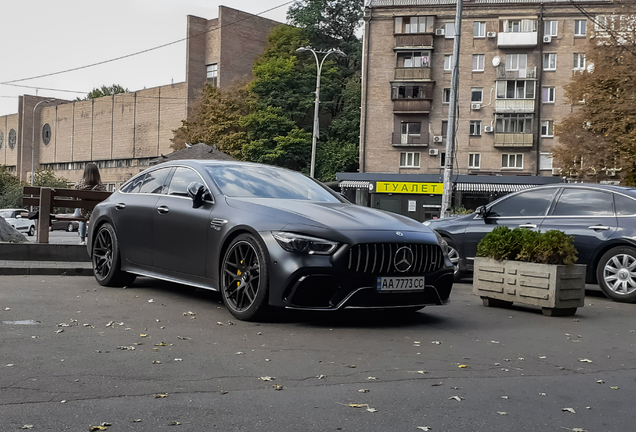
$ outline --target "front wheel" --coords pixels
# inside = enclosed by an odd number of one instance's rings
[[[463,277],[465,272],[461,269],[460,264],[460,255],[457,248],[453,242],[449,240],[446,240],[448,245],[448,252],[449,258],[452,264],[453,264],[454,272],[453,274],[455,282],[459,282]]]
[[[610,299],[620,302],[636,302],[636,249],[628,246],[622,246],[611,249],[602,256],[597,267],[597,279],[602,290]]]
[[[121,271],[121,257],[117,237],[113,226],[108,223],[106,223],[99,228],[92,245],[92,263],[95,278],[100,285],[107,286],[124,286],[132,284],[137,276],[135,275]]]
[[[72,232],[74,231],[74,227],[73,223],[69,223],[67,226],[67,232]]]
[[[268,264],[264,246],[253,234],[241,234],[232,241],[225,254],[221,267],[221,292],[223,300],[230,313],[238,319],[249,321],[254,321],[262,318],[266,315],[268,307]]]
[[[30,236],[34,236],[35,232],[35,228],[32,224],[32,227],[31,225],[28,231],[28,235]]]

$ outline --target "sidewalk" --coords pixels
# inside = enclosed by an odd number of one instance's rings
[[[93,276],[92,266],[90,262],[46,261],[29,261],[7,260],[0,260],[0,275],[56,275],[79,276]]]

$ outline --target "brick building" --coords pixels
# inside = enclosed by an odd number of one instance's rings
[[[459,68],[458,104],[454,174],[462,176],[455,189],[455,204],[463,204],[466,199],[475,206],[497,197],[497,187],[489,191],[483,184],[500,184],[480,176],[506,176],[509,191],[535,184],[558,181],[559,169],[552,164],[551,151],[559,143],[554,134],[554,125],[577,108],[566,100],[563,87],[576,72],[585,68],[585,50],[594,28],[594,23],[568,0],[472,0],[463,3]],[[441,179],[445,157],[456,3],[452,0],[370,0],[365,9],[365,18],[360,169],[367,181],[376,173],[401,174],[401,182],[412,182],[415,175]],[[593,17],[610,13],[613,3],[607,0],[578,0],[576,4]],[[376,198],[371,205],[389,209],[380,201],[394,202],[396,198],[381,194],[376,185]],[[421,192],[403,200],[417,200],[418,207],[423,198]],[[441,195],[428,200],[431,207],[441,202]],[[520,176],[534,176],[532,180],[515,181]]]
[[[253,61],[263,52],[269,32],[280,23],[226,7],[220,6],[218,18],[210,20],[188,15],[187,36],[186,82],[178,83],[85,101],[71,101],[56,99],[47,103],[48,98],[29,95],[19,96],[18,113],[0,117],[0,165],[7,165],[22,181],[30,181],[31,172],[44,168],[54,169],[56,175],[74,182],[81,178],[85,165],[90,162],[98,163],[103,181],[112,190],[137,173],[149,166],[151,160],[172,151],[170,147],[174,129],[179,128],[194,104],[205,82],[219,86],[229,84],[234,80],[251,77]]]

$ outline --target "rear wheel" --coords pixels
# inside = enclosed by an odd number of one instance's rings
[[[258,239],[252,234],[241,234],[232,241],[226,253],[221,266],[221,292],[224,303],[232,315],[241,320],[252,321],[260,319],[266,315],[268,308],[268,265],[264,247]]]
[[[135,275],[121,271],[121,257],[117,237],[113,227],[108,223],[106,223],[99,228],[92,245],[92,261],[94,274],[97,281],[100,285],[107,286],[124,286],[132,284],[137,276]]]
[[[597,279],[602,290],[610,299],[620,302],[636,302],[636,249],[628,246],[622,246],[611,249],[602,256],[597,267]]]
[[[67,232],[72,232],[74,231],[74,227],[73,223],[69,223],[67,226]]]

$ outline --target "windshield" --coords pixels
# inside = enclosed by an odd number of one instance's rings
[[[0,211],[0,217],[5,218],[5,219],[8,218],[12,217],[12,211]]]
[[[210,165],[206,168],[224,195],[231,197],[252,198],[273,198],[297,200],[306,200],[328,202],[340,202],[337,198],[311,179],[299,173],[283,169],[261,165]]]

